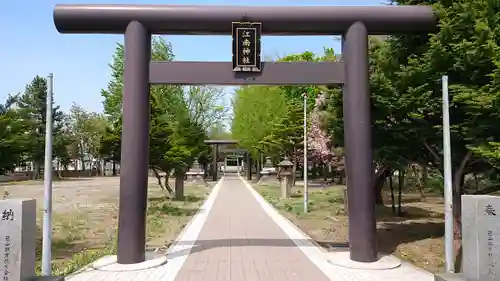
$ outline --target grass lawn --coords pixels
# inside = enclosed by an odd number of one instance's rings
[[[402,216],[398,217],[392,211],[389,194],[386,194],[388,206],[377,206],[378,243],[380,252],[391,253],[431,272],[442,272],[444,265],[444,244],[443,240],[444,228],[443,202],[441,196],[426,194],[427,198],[425,202],[420,202],[420,195],[416,193],[404,193],[402,201]],[[285,199],[280,197],[280,189],[276,186],[262,186],[254,185],[255,189],[271,204],[313,239],[321,246],[328,250],[340,247],[348,247],[348,219],[344,207],[344,186],[332,186],[323,188],[317,187],[309,189],[309,210],[308,214],[303,214],[303,198],[302,187],[294,187],[292,191],[292,197]]]
[[[119,177],[97,178],[80,181],[54,183],[52,260],[53,274],[58,275],[67,275],[83,267],[104,255],[116,254],[116,244],[118,216]],[[199,208],[211,191],[211,187],[199,186],[194,187],[186,183],[185,188],[185,199],[181,201],[167,199],[165,195],[155,183],[155,178],[150,178],[148,190],[147,229],[147,250],[166,251],[168,247],[177,237]],[[36,198],[38,211],[37,219],[37,273],[40,273],[41,259],[43,200],[39,199],[40,192],[43,196],[43,183],[22,183],[18,185],[8,184],[9,198],[28,197]]]

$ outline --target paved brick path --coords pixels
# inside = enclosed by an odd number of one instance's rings
[[[286,235],[265,212],[241,180],[235,177],[228,177],[223,181],[218,195],[194,246],[191,253],[187,258],[175,280],[176,281],[284,281],[325,281],[330,279],[325,276]]]
[[[403,280],[422,281],[434,281],[434,276],[430,273],[406,263],[397,268],[386,270],[373,270],[353,269],[336,265],[328,262],[328,255],[308,241],[306,237],[269,206],[261,204],[262,199],[254,196],[255,191],[248,189],[242,181],[235,177],[227,177],[216,186],[203,206],[203,210],[195,216],[173,247],[169,249],[168,262],[163,265],[148,267],[159,261],[152,258],[143,264],[129,265],[119,265],[111,261],[117,258],[111,255],[99,261],[110,266],[106,269],[89,266],[70,276],[65,280],[78,281],[257,281],[279,281],[283,280],[300,281],[399,281]],[[301,245],[299,249],[288,237],[293,237]],[[337,257],[336,262],[343,262]]]

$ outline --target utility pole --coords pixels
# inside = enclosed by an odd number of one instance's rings
[[[46,113],[45,151],[44,176],[44,202],[43,225],[42,256],[42,276],[51,276],[51,252],[52,230],[52,155],[52,131],[53,127],[52,120],[52,107],[53,85],[53,74],[49,73],[47,80]]]
[[[451,151],[450,131],[449,108],[448,83],[448,76],[442,76],[442,92],[443,124],[443,141],[444,175],[444,179],[445,223],[445,262],[446,272],[453,273],[454,271],[454,265],[453,224],[453,193],[452,186]]]
[[[304,141],[304,153],[303,151],[304,155],[303,154],[304,159],[303,163],[304,171],[303,169],[304,191],[304,204],[303,209],[304,207],[304,213],[308,213],[308,170],[307,151],[308,147],[307,142],[307,98],[308,96],[306,91],[303,95],[304,109],[303,107],[304,112],[303,121],[304,137],[303,135]]]

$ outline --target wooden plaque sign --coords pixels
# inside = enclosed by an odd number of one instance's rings
[[[243,22],[232,22],[232,37],[233,41],[232,48],[232,55],[233,71],[238,72],[261,72],[261,31],[262,25],[261,23]]]

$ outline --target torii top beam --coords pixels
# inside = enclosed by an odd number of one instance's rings
[[[436,29],[437,19],[430,6],[399,6],[395,5],[377,6],[295,6],[291,7],[283,6],[225,6],[203,5],[56,5],[54,11],[54,22],[58,31],[62,33],[82,33],[123,34],[128,24],[133,21],[138,21],[145,25],[152,34],[221,35],[231,35],[231,21],[244,21],[263,22],[262,34],[273,35],[327,35],[342,34],[354,22],[360,21],[364,23],[369,33],[373,35],[424,33],[431,32]]]
[[[205,142],[203,143],[213,145],[217,144],[219,145],[234,144],[238,144],[238,141],[236,140],[216,140],[211,139],[203,141]]]

